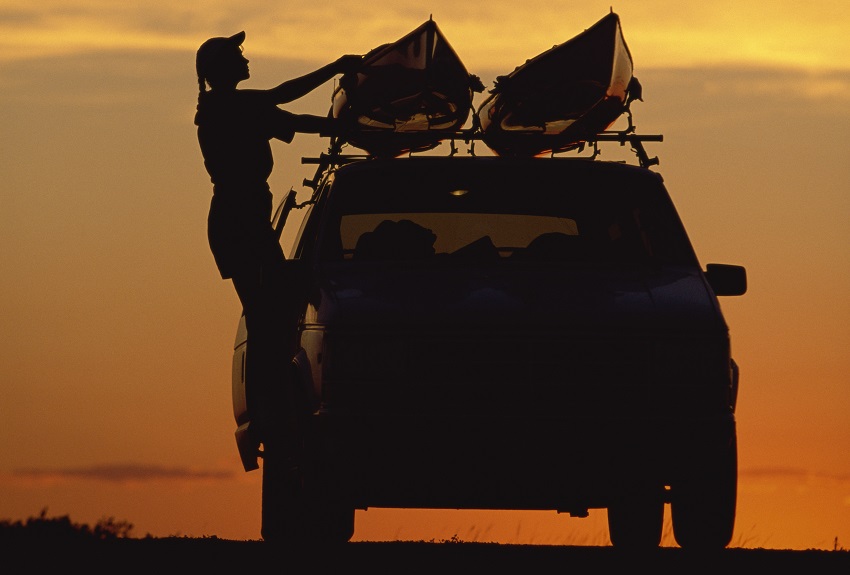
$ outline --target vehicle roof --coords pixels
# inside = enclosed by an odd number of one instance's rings
[[[348,168],[352,166],[375,165],[389,166],[394,165],[401,166],[413,164],[424,164],[467,165],[471,164],[485,166],[541,166],[552,165],[563,166],[567,165],[584,166],[593,166],[589,169],[610,170],[630,170],[658,174],[648,168],[620,161],[610,161],[594,159],[589,157],[545,156],[487,156],[465,155],[410,155],[394,158],[343,156],[338,157],[342,160],[340,168]]]
[[[480,174],[536,175],[580,180],[584,178],[603,178],[635,185],[640,184],[649,187],[663,187],[663,179],[660,174],[648,168],[622,162],[604,161],[586,158],[564,157],[511,157],[489,156],[429,156],[424,155],[396,158],[367,158],[346,162],[332,170],[332,179],[349,174],[367,173],[378,171],[385,177],[408,175],[414,171],[426,176],[437,175],[442,179]]]

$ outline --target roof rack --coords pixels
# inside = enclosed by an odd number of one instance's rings
[[[589,139],[585,142],[579,145],[578,151],[581,152],[585,144],[590,144],[593,148],[592,159],[600,154],[598,147],[599,141],[613,141],[618,142],[622,147],[627,141],[631,146],[632,151],[636,154],[640,166],[645,168],[659,164],[659,160],[657,156],[649,158],[643,145],[643,141],[651,141],[660,142],[664,140],[662,134],[646,135],[636,134],[631,108],[627,107],[625,111],[629,125],[625,129],[618,131],[604,131],[597,134],[595,138]]]
[[[599,142],[617,142],[622,146],[628,143],[635,154],[641,167],[647,168],[660,163],[658,157],[649,157],[642,142],[662,142],[664,137],[660,134],[639,134],[635,132],[631,111],[627,109],[628,125],[625,129],[616,131],[604,131],[573,145],[551,152],[551,156],[571,152],[582,152],[589,146],[593,149],[589,159],[594,159],[600,155]],[[312,179],[303,179],[303,185],[315,190],[323,174],[331,167],[377,157],[365,152],[358,154],[342,154],[342,146],[347,142],[331,136],[331,143],[327,152],[315,157],[302,157],[302,164],[314,164],[318,166]],[[455,156],[458,152],[456,141],[462,141],[469,144],[468,155],[475,156],[474,146],[476,141],[482,140],[483,136],[478,126],[474,126],[470,129],[451,133],[441,133],[439,140],[433,147],[422,150],[411,150],[408,154],[425,151],[445,142],[449,143],[449,156]],[[390,140],[396,135],[393,131],[380,134],[376,132],[373,136],[385,137]]]
[[[650,158],[646,152],[642,142],[648,141],[663,142],[663,136],[659,134],[655,135],[627,134],[620,132],[602,132],[592,139],[587,140],[586,143],[592,145],[593,151],[591,158],[594,158],[600,154],[598,147],[598,143],[602,141],[617,141],[622,147],[627,141],[631,146],[632,150],[636,155],[639,161],[641,167],[647,168],[660,162],[657,156]]]

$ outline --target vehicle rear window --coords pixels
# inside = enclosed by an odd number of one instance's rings
[[[322,255],[324,260],[350,261],[417,260],[446,258],[489,260],[630,263],[648,262],[692,264],[695,260],[688,238],[664,189],[654,178],[635,182],[616,177],[580,175],[569,179],[560,173],[524,173],[515,169],[499,172],[442,172],[435,170],[397,170],[393,173],[357,173],[356,177],[336,179],[326,207]]]

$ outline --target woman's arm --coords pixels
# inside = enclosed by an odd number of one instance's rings
[[[284,82],[268,91],[275,104],[283,104],[298,99],[332,78],[337,74],[343,74],[356,68],[362,61],[362,56],[356,55],[344,55],[333,62],[305,75]]]
[[[323,117],[306,114],[294,115],[292,119],[292,125],[296,133],[312,133],[327,137],[340,135],[342,133],[341,129],[342,125],[335,118],[329,117]]]
[[[290,143],[296,133],[311,133],[326,137],[337,136],[343,134],[343,126],[338,120],[330,116],[319,116],[308,114],[295,114],[279,108],[274,108],[274,114],[266,118],[265,126],[271,129],[271,137]]]

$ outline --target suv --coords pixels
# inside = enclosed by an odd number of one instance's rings
[[[740,266],[708,264],[703,271],[660,175],[646,167],[589,158],[456,156],[452,155],[382,159],[337,157],[318,169],[313,193],[286,266],[298,280],[283,296],[303,302],[297,355],[280,359],[291,371],[274,411],[289,431],[276,438],[252,426],[250,382],[245,380],[246,330],[240,322],[234,350],[233,391],[237,444],[246,472],[262,466],[262,537],[268,541],[348,541],[354,533],[354,510],[372,507],[409,508],[552,510],[586,518],[589,508],[607,508],[610,539],[615,547],[650,548],[660,545],[665,503],[670,503],[675,540],[682,548],[721,549],[731,541],[736,511],[737,463],[735,410],[739,372],[730,352],[730,336],[716,296],[742,295],[746,290],[746,271]]]

